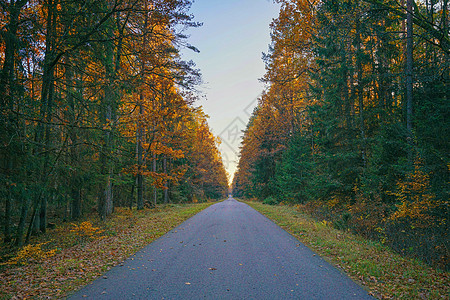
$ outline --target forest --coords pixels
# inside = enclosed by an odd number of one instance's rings
[[[268,53],[262,55],[266,65],[265,88],[243,134],[239,163],[233,181],[233,196],[258,200],[268,204],[288,204],[310,213],[338,229],[347,230],[380,242],[402,254],[418,258],[429,264],[445,269],[450,266],[448,220],[449,213],[450,137],[450,79],[449,0],[398,1],[382,0],[276,0],[281,6],[280,14],[271,24],[272,42]]]
[[[198,94],[195,87],[202,79],[193,62],[182,61],[180,49],[198,50],[187,42],[185,31],[189,28],[201,26],[189,13],[191,0],[1,0],[0,5],[0,184],[2,239],[5,244],[20,246],[28,242],[31,236],[46,232],[47,228],[64,221],[79,220],[88,214],[97,213],[103,221],[118,207],[141,209],[167,203],[198,202],[225,197],[228,187],[227,177],[218,147],[220,141],[212,134],[207,121],[208,116],[194,103]]]

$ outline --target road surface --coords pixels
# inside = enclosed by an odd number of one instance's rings
[[[97,280],[79,291],[68,299],[374,299],[364,290],[345,275],[322,259],[277,225],[247,205],[230,198],[214,205],[201,212],[125,261],[123,265],[115,267]]]

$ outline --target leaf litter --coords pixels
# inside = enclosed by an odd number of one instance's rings
[[[156,209],[140,211],[130,211],[126,209],[116,209],[116,214],[103,223],[93,217],[98,226],[104,230],[102,237],[81,243],[77,241],[74,242],[68,226],[63,225],[59,228],[52,230],[49,234],[36,238],[35,243],[40,242],[44,239],[51,240],[51,244],[58,249],[53,256],[43,258],[39,263],[33,262],[23,265],[2,265],[0,269],[0,299],[61,299],[103,275],[108,270],[117,265],[123,266],[124,260],[157,238],[168,232],[185,220],[209,206],[211,202],[201,204],[171,205]]]

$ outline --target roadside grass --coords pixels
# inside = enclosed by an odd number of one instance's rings
[[[200,204],[166,205],[153,209],[146,209],[141,211],[116,208],[114,215],[105,222],[101,222],[96,215],[86,219],[83,227],[83,221],[75,224],[63,224],[45,234],[34,239],[30,244],[43,246],[39,256],[28,253],[29,257],[21,264],[15,264],[1,263],[0,268],[0,299],[40,299],[63,298],[89,283],[148,244],[166,233],[192,216],[214,203],[202,203]],[[78,227],[78,231],[73,229]]]
[[[368,240],[348,232],[333,228],[329,222],[316,220],[295,207],[282,205],[273,206],[251,201],[243,201],[272,220],[293,235],[323,258],[347,274],[366,289],[370,294],[379,299],[450,299],[450,284],[448,272],[437,270],[417,260],[403,257],[378,242]]]

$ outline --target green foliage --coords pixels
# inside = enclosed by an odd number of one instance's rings
[[[333,225],[336,229],[341,230],[346,230],[350,227],[349,224],[351,220],[352,216],[350,212],[345,212],[341,214],[337,221],[333,222]]]
[[[436,38],[435,31],[440,31],[443,40],[449,35],[442,21],[449,16],[436,2],[418,4],[413,17],[435,22],[432,29],[416,22],[413,29],[414,57],[412,131],[408,129],[407,123],[404,40],[402,22],[404,16],[398,14],[398,4],[379,1],[338,1],[326,0],[313,4],[301,1],[281,0],[282,5],[279,18],[272,23],[273,32],[270,53],[265,56],[267,89],[263,94],[245,132],[234,187],[239,195],[256,198],[265,202],[273,198],[283,203],[304,204],[314,215],[340,229],[350,230],[366,237],[381,241],[401,253],[419,258],[428,263],[444,268],[449,268],[448,237],[448,198],[450,190],[450,139],[449,62],[445,47],[426,42]]]
[[[193,63],[183,61],[179,54],[180,48],[189,45],[185,42],[186,36],[177,33],[182,28],[199,26],[188,11],[192,1],[158,1],[150,5],[147,1],[121,1],[115,4],[106,0],[69,1],[64,2],[14,1],[2,7],[2,37],[0,43],[0,194],[2,221],[2,241],[19,247],[31,240],[32,236],[47,232],[47,224],[79,219],[96,210],[103,220],[118,207],[144,206],[144,198],[148,206],[169,202],[189,202],[194,200],[194,195],[201,195],[202,200],[223,197],[228,187],[227,176],[218,151],[218,143],[207,124],[207,116],[194,105],[197,95],[192,92],[194,85],[199,83],[200,75]]]
[[[111,268],[119,264],[151,242],[179,225],[184,221],[211,205],[213,203],[205,203],[201,204],[182,204],[159,206],[155,209],[133,210],[126,208],[116,208],[115,213],[105,221],[100,223],[95,214],[91,214],[85,222],[80,223],[76,226],[62,223],[58,225],[57,229],[35,238],[36,242],[21,249],[13,255],[13,260],[19,262],[12,264],[3,264],[0,269],[0,284],[2,288],[0,296],[8,295],[7,299],[16,297],[25,299],[50,298],[64,299],[70,296],[73,292],[90,283]],[[81,248],[79,237],[75,233],[88,237],[83,243]],[[89,238],[97,236],[99,231],[103,231],[102,238]],[[71,228],[76,232],[70,232]]]
[[[321,221],[313,217],[306,211],[307,207],[303,205],[289,206],[274,206],[264,205],[258,202],[248,202],[248,204],[271,219],[286,230],[291,233],[303,243],[340,269],[362,285],[377,299],[413,299],[427,297],[431,299],[445,298],[449,291],[448,280],[449,273],[432,268],[417,260],[403,257],[379,242],[363,238],[346,230],[339,230],[327,225],[331,222]],[[406,238],[413,238],[412,234]],[[357,221],[352,219],[350,223]]]
[[[278,190],[283,199],[291,203],[304,203],[314,198],[313,191],[314,187],[311,182],[312,179],[310,173],[314,166],[314,162],[310,150],[310,146],[308,142],[308,137],[298,133],[290,140],[287,148],[283,154],[281,162],[277,166],[276,177],[279,190]]]
[[[273,197],[271,196],[268,197],[263,200],[263,204],[270,205],[275,205],[279,204],[279,201]]]

